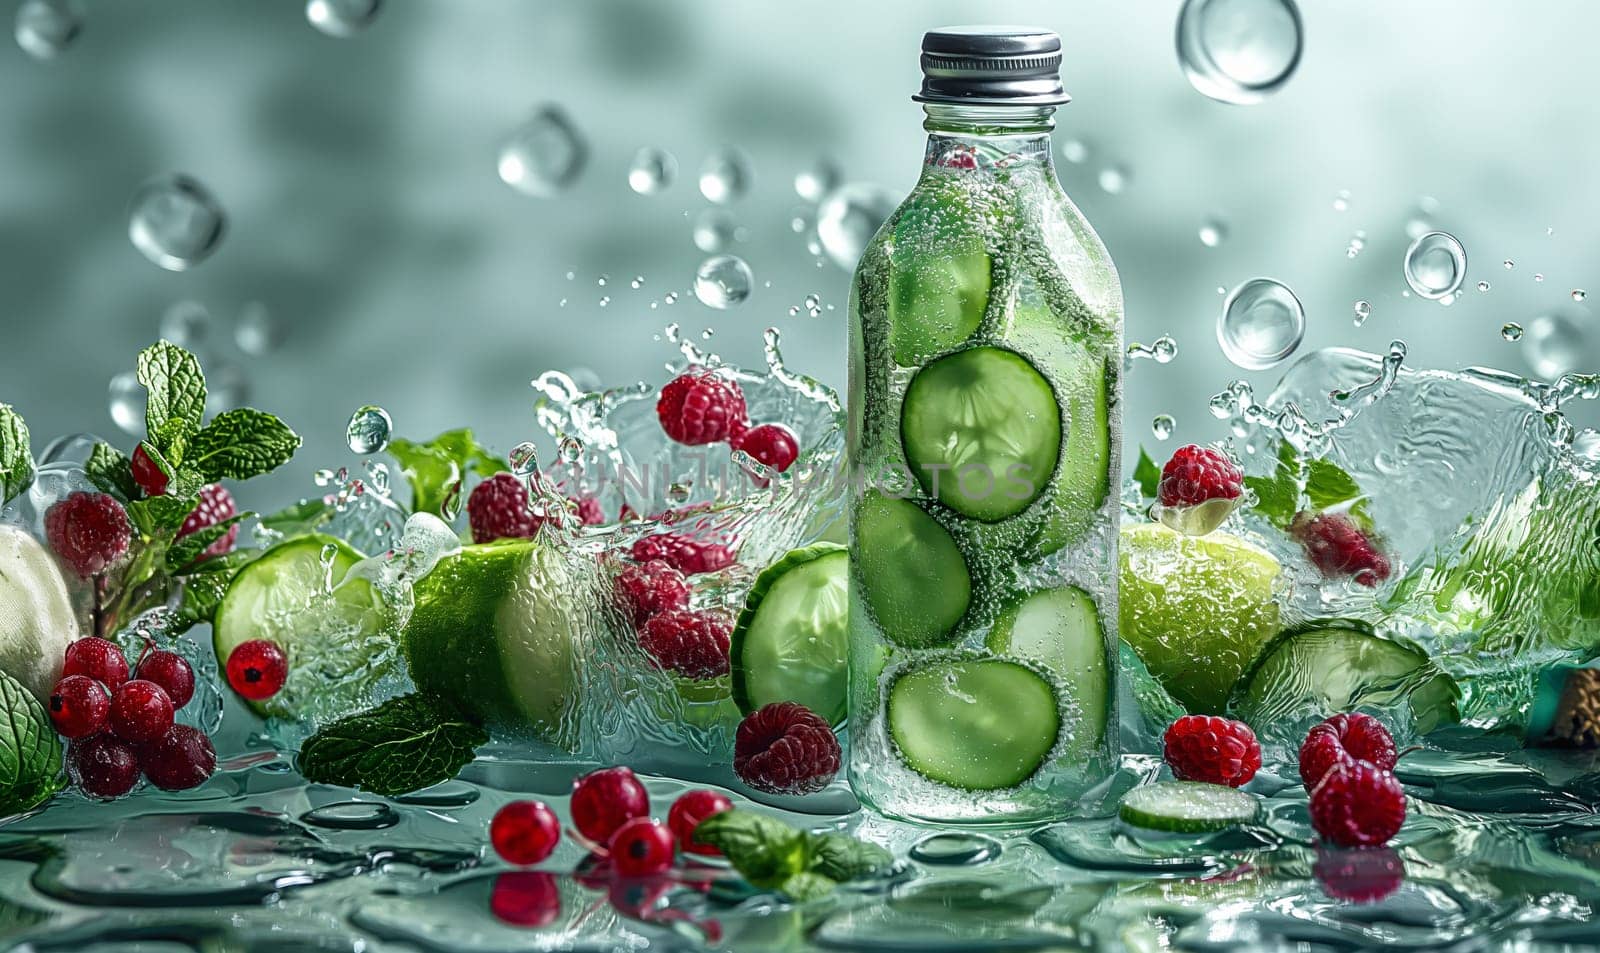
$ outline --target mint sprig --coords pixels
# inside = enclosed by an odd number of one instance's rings
[[[62,790],[66,782],[62,769],[62,750],[58,736],[38,700],[22,685],[6,673],[0,672],[0,752],[0,816],[11,815],[32,809]]]
[[[202,426],[207,393],[205,378],[193,353],[164,339],[142,351],[137,360],[137,379],[147,390],[146,431],[164,452],[171,446],[171,441],[187,432],[198,432]]]
[[[398,463],[412,490],[412,512],[439,514],[450,497],[461,492],[464,480],[470,473],[486,476],[508,469],[502,459],[489,451],[478,442],[470,429],[463,428],[444,432],[424,443],[395,438],[386,450]]]
[[[1371,530],[1371,520],[1366,508],[1367,498],[1354,478],[1335,463],[1321,458],[1303,459],[1297,449],[1285,439],[1279,443],[1276,467],[1271,475],[1245,477],[1244,483],[1256,496],[1251,508],[1280,529],[1288,530],[1302,508],[1300,500],[1305,499],[1309,509],[1319,512],[1346,506],[1351,516],[1367,530]]]
[[[239,408],[221,413],[190,440],[185,464],[195,469],[206,482],[215,482],[224,478],[242,480],[270,472],[288,461],[300,446],[301,438],[276,416],[250,408]]]
[[[464,718],[451,704],[433,695],[409,694],[390,699],[379,706],[325,725],[302,746],[299,757],[300,772],[309,781],[357,788],[384,796],[405,794],[448,780],[473,759],[475,749],[490,740],[484,728]]]
[[[136,498],[142,493],[132,477],[130,457],[105,442],[100,442],[94,446],[85,465],[85,470],[90,480],[100,489],[124,501]]]
[[[167,550],[165,562],[167,571],[176,574],[193,564],[201,557],[202,553],[228,533],[232,527],[255,514],[248,512],[240,513],[176,539]]]
[[[1139,457],[1133,473],[1133,478],[1140,490],[1142,497],[1153,499],[1158,495],[1161,473],[1160,469],[1145,449],[1141,446]]]
[[[0,403],[0,505],[8,503],[31,485],[35,471],[29,432],[21,416],[9,405]]]
[[[758,887],[776,890],[798,903],[830,894],[836,884],[866,878],[889,867],[893,858],[884,848],[838,832],[818,836],[795,828],[778,819],[752,811],[734,809],[710,816],[694,830],[695,841],[717,847],[746,880]]]

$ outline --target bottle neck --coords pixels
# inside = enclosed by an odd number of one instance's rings
[[[1024,164],[1052,167],[1050,134],[1054,127],[1055,106],[983,105],[954,105],[938,103],[924,103],[924,128],[929,134],[924,163],[928,167],[967,169],[996,166],[1004,168]]]

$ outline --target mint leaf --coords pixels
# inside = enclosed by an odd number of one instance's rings
[[[505,462],[478,443],[470,429],[464,428],[445,432],[424,443],[395,438],[386,450],[398,463],[412,490],[412,511],[439,514],[451,494],[460,492],[460,484],[470,472],[485,476],[506,470]]]
[[[105,442],[98,442],[94,447],[85,465],[86,475],[100,489],[125,501],[136,498],[142,494],[132,476],[130,458]]]
[[[893,861],[893,856],[884,848],[841,833],[810,836],[809,869],[834,881],[845,882],[869,876],[889,866]]]
[[[1321,511],[1360,497],[1362,493],[1354,478],[1336,464],[1323,459],[1313,458],[1307,462],[1307,479],[1305,491],[1313,509]]]
[[[1157,497],[1161,472],[1146,450],[1141,447],[1138,461],[1133,473],[1133,478],[1139,487],[1142,497],[1153,499]]]
[[[31,485],[35,471],[29,432],[22,418],[10,405],[0,403],[0,505],[7,503]]]
[[[279,540],[318,532],[336,514],[333,506],[321,499],[306,499],[273,513],[260,517],[258,523],[260,529],[266,531],[270,538]]]
[[[800,903],[820,899],[831,894],[837,886],[836,881],[822,874],[811,872],[803,872],[787,878],[777,889],[795,903]]]
[[[195,562],[205,550],[222,538],[234,525],[255,514],[246,512],[237,514],[213,525],[205,527],[176,540],[167,551],[165,561],[168,572],[177,572]]]
[[[770,816],[750,811],[735,809],[712,815],[695,827],[694,840],[717,847],[746,880],[758,887],[777,889],[797,875],[808,872],[810,836]]]
[[[1253,492],[1256,498],[1252,508],[1270,522],[1286,531],[1298,511],[1301,490],[1299,456],[1293,445],[1285,440],[1279,443],[1277,467],[1271,476],[1247,476],[1244,480],[1245,485]]]
[[[241,480],[270,472],[289,460],[301,444],[301,438],[276,416],[249,408],[238,408],[219,415],[190,441],[186,464],[193,467],[207,483],[226,478]]]
[[[147,388],[146,428],[149,435],[164,452],[171,447],[167,442],[184,430],[198,431],[202,425],[206,395],[205,380],[196,356],[181,347],[163,340],[147,348],[139,354],[137,365],[137,379]]]
[[[36,807],[64,788],[66,780],[62,770],[62,750],[59,739],[43,708],[31,692],[9,675],[0,671],[0,816],[16,814]]]
[[[325,725],[301,747],[298,767],[307,780],[362,789],[384,796],[402,795],[452,778],[473,759],[474,749],[488,742],[489,737],[482,727],[467,721],[449,704],[431,695],[413,694],[394,697],[376,708]]]
[[[176,613],[176,626],[172,633],[176,635],[201,622],[210,623],[230,584],[239,570],[260,555],[260,550],[238,550],[194,564],[181,573],[182,590]]]
[[[197,503],[197,499],[193,497],[177,497],[170,494],[131,501],[126,508],[132,524],[146,537],[158,538],[170,535],[178,529]]]

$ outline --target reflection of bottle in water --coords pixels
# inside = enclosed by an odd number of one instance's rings
[[[942,822],[1017,823],[1057,815],[1108,768],[1115,693],[1117,486],[1122,299],[1116,272],[1102,244],[1060,187],[1050,160],[1053,112],[1068,99],[1059,84],[1060,40],[1043,30],[954,28],[924,37],[922,93],[929,136],[921,180],[869,245],[857,268],[851,299],[850,430],[852,473],[851,780],[859,796],[888,814]]]

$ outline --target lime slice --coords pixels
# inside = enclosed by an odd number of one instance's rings
[[[986,641],[987,647],[997,654],[1014,656],[1040,664],[1055,677],[1065,699],[1080,712],[1078,720],[1069,722],[1066,728],[1071,734],[1068,751],[1085,756],[1100,745],[1107,722],[1110,690],[1104,633],[1097,609],[1089,594],[1074,586],[1038,592],[1018,600],[1001,612]]]
[[[901,366],[915,366],[966,341],[980,327],[989,298],[992,279],[992,263],[965,197],[953,190],[914,192],[902,206],[894,231],[888,287],[887,308],[894,359]]]
[[[1024,664],[996,659],[945,659],[928,662],[899,675],[888,690],[887,727],[899,753],[909,767],[933,781],[968,790],[999,790],[1019,785],[1037,772],[1056,744],[1061,723],[1055,693],[1049,682]]]
[[[66,581],[51,553],[35,538],[18,526],[0,524],[0,670],[12,676],[43,702],[47,702],[61,673],[66,647],[80,636],[79,623]]]
[[[1018,514],[1040,496],[1055,471],[1062,438],[1062,422],[1053,387],[1031,364],[1015,352],[993,347],[974,347],[936,360],[919,371],[908,386],[902,407],[901,432],[907,459],[924,489],[960,514],[991,523]]]
[[[289,673],[282,690],[268,699],[246,702],[261,716],[319,721],[349,713],[371,702],[371,687],[399,670],[392,630],[395,614],[366,579],[344,580],[350,569],[365,557],[336,537],[315,534],[294,538],[278,544],[238,571],[215,612],[212,641],[219,663],[224,666],[233,649],[247,640],[264,639],[276,643],[288,657]]]
[[[1132,789],[1122,799],[1118,814],[1124,822],[1141,828],[1174,833],[1200,833],[1218,831],[1254,821],[1259,813],[1259,802],[1251,794],[1218,784],[1186,781],[1162,781]]]
[[[899,646],[915,648],[946,644],[967,610],[971,596],[971,580],[964,558],[948,531],[913,502],[869,492],[858,505],[854,530],[857,558],[856,577],[862,589],[863,600],[885,636]]]
[[[1200,537],[1185,536],[1154,522],[1122,527],[1120,539],[1119,610],[1120,633],[1174,698],[1193,712],[1221,714],[1234,684],[1263,645],[1278,629],[1280,615],[1273,590],[1281,567],[1272,555],[1232,535],[1216,532]]]
[[[834,725],[842,724],[846,711],[846,679],[849,561],[846,549],[838,544],[821,543],[791,552],[761,573],[749,592],[731,638],[730,654],[733,696],[741,711],[747,714],[771,702],[792,701],[803,705]]]

